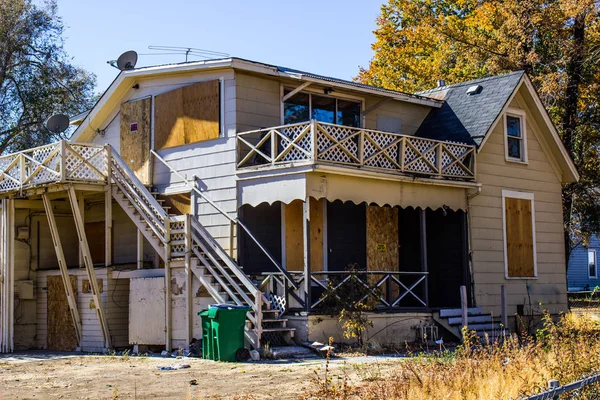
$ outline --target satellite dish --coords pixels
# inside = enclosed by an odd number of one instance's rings
[[[63,114],[57,114],[50,117],[46,122],[46,127],[51,133],[59,134],[63,132],[68,128],[70,121],[69,117]]]
[[[136,63],[137,63],[138,56],[136,52],[134,51],[127,51],[119,56],[116,63],[117,68],[121,70],[129,70],[134,68]]]

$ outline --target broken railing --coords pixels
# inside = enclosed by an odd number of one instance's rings
[[[289,286],[280,273],[270,272],[250,275],[259,288],[272,303],[276,303],[285,311],[324,311],[334,306],[342,306],[351,309],[355,307],[366,307],[373,310],[418,309],[428,307],[427,280],[428,272],[386,271],[319,271],[310,273],[310,286],[306,284],[306,277],[304,273],[299,271],[288,271],[299,285],[299,289],[295,289]]]
[[[91,183],[106,183],[108,164],[107,148],[101,145],[74,143],[70,143],[66,141],[60,141],[55,143],[33,148],[18,152],[0,156],[0,193],[10,193],[49,184],[70,182]]]
[[[261,129],[237,134],[237,168],[272,166],[279,166],[305,162],[314,163],[325,163],[383,171],[442,178],[456,178],[471,180],[475,178],[475,146],[459,143],[435,140],[399,134],[325,123],[314,120],[308,122]]]

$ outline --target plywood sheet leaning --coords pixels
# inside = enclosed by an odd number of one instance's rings
[[[213,81],[202,82],[177,89],[155,96],[155,102],[154,119],[155,123],[154,136],[154,148],[159,150],[201,141],[218,138],[220,134],[220,83],[218,79]]]
[[[165,345],[165,339],[166,321],[164,312],[165,308],[164,276],[156,278],[134,278],[130,280],[129,313],[129,344],[160,345]]]
[[[532,216],[531,201],[527,199],[505,198],[506,227],[508,277],[534,277],[534,271]]]
[[[47,278],[47,349],[61,351],[74,351],[78,345],[76,332],[70,312],[64,284],[60,275],[49,275]],[[77,289],[77,276],[68,276],[72,287],[75,300],[77,301],[78,294]]]
[[[310,198],[310,217],[311,221],[310,228],[310,253],[311,271],[323,271],[323,218],[324,220],[323,211],[323,203],[327,200],[323,199],[317,200],[313,198]]]
[[[151,98],[144,99],[122,103],[120,111],[120,144],[121,156],[126,163],[133,171],[143,184],[151,185],[150,156],[151,116]]]
[[[300,200],[295,200],[288,204],[284,204],[285,210],[285,256],[287,271],[304,271],[303,234],[303,202]]]
[[[398,249],[399,245],[398,224],[398,209],[393,207],[381,207],[374,205],[369,205],[366,207],[367,261],[367,271],[399,271],[399,254]],[[369,277],[370,284],[375,284],[383,276],[379,275]],[[394,284],[393,294],[397,295],[397,289]]]
[[[285,205],[285,233],[286,261],[287,269],[291,271],[304,271],[304,258],[303,247],[304,243],[303,236],[303,202],[300,200],[295,200],[289,204]],[[310,198],[310,259],[311,271],[323,271],[323,203],[324,199],[318,200]]]

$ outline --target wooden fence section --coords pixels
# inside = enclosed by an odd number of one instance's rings
[[[64,141],[54,143],[6,155],[0,157],[0,193],[9,193],[44,185],[69,182],[94,183],[106,183],[108,169],[109,167],[108,152],[105,146],[90,144],[71,143]]]
[[[373,130],[336,125],[313,120],[309,122],[262,129],[237,134],[238,157],[237,168],[283,165],[302,162],[315,162],[357,167],[397,173],[413,174],[448,179],[474,180],[475,176],[475,146],[459,143],[442,141]]]

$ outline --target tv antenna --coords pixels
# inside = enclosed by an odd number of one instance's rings
[[[68,128],[70,121],[69,116],[62,114],[56,114],[47,119],[45,126],[51,132],[55,134],[59,134],[63,132]]]
[[[223,58],[229,57],[230,55],[226,53],[213,51],[209,50],[189,47],[165,46],[148,46],[148,49],[158,51],[158,53],[148,53],[142,55],[150,55],[154,56],[159,55],[185,55],[185,62],[188,62],[189,58],[190,57],[206,59]]]
[[[116,68],[122,71],[125,70],[129,70],[134,69],[137,62],[138,56],[137,52],[130,50],[132,51],[127,51],[120,55],[117,60],[111,60],[106,62]]]

